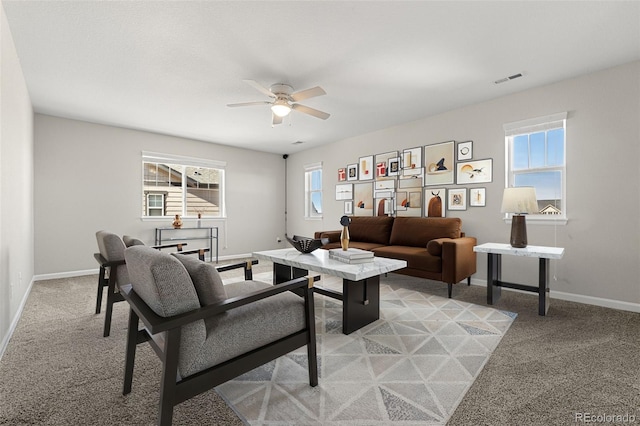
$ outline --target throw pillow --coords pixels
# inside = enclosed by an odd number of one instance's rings
[[[221,277],[215,267],[196,258],[186,255],[176,253],[172,253],[184,266],[190,276],[196,290],[201,306],[205,306],[223,301],[227,299],[227,297]]]

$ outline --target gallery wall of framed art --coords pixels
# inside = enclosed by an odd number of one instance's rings
[[[456,211],[467,210],[467,207],[486,207],[486,188],[470,186],[476,184],[493,182],[493,158],[473,159],[473,140],[458,142],[451,140],[420,146],[414,146],[399,150],[361,156],[353,162],[338,169],[338,181],[335,199],[344,202],[344,214],[356,216],[388,216],[445,217],[448,211]]]

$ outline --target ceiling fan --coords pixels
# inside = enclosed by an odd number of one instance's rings
[[[328,119],[330,114],[318,110],[307,106],[296,103],[296,102],[314,97],[325,95],[326,93],[322,88],[318,86],[309,89],[293,92],[293,88],[289,85],[280,83],[273,85],[268,89],[253,80],[242,80],[273,100],[269,101],[261,101],[237,103],[226,105],[229,107],[236,107],[260,105],[271,105],[272,115],[272,125],[281,124],[283,120],[293,109],[324,120]]]

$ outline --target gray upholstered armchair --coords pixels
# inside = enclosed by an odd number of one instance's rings
[[[148,341],[162,361],[162,373],[158,425],[171,425],[174,406],[188,399],[300,347],[307,346],[310,386],[317,386],[317,370],[315,324],[313,298],[313,278],[302,277],[276,286],[252,280],[251,270],[245,270],[245,281],[223,285],[218,272],[245,266],[244,264],[217,267],[188,256],[163,253],[146,246],[133,246],[125,250],[125,257],[132,283],[121,288],[121,293],[130,306],[123,394],[131,393],[136,345]],[[299,297],[289,290],[302,291],[304,297]],[[139,330],[139,321],[145,326]],[[245,264],[250,268],[251,261]]]
[[[189,250],[184,250],[184,246],[188,243],[174,243],[176,244],[160,245],[155,245],[150,247],[160,249],[175,248],[179,252],[183,254],[197,254],[201,261],[205,261],[205,254],[211,250],[208,248],[204,248]],[[136,245],[146,245],[141,240],[128,235],[123,235],[123,241],[126,247],[130,247]]]
[[[107,299],[103,336],[107,338],[110,334],[110,330],[113,308],[113,304],[124,300],[119,292],[119,286],[130,283],[125,263],[124,254],[125,248],[134,245],[145,245],[141,240],[125,235],[122,239],[117,235],[107,231],[97,231],[96,236],[99,252],[94,254],[94,257],[100,265],[96,305],[95,313],[99,314],[101,310],[103,291],[104,287],[108,287]],[[151,246],[152,248],[160,250],[165,249],[173,249],[184,254],[197,254],[200,260],[204,261],[206,252],[210,249],[204,248],[195,250],[183,251],[183,247],[187,245],[186,243],[176,243],[171,244]]]
[[[107,337],[110,333],[111,320],[114,303],[124,300],[118,291],[118,286],[130,283],[124,256],[125,246],[121,238],[117,235],[107,231],[101,230],[96,233],[97,244],[100,252],[93,255],[100,265],[96,306],[96,314],[100,313],[104,286],[108,287],[103,336]]]

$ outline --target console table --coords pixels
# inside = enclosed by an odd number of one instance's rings
[[[549,278],[549,265],[550,259],[561,259],[564,254],[564,248],[539,246],[528,246],[524,248],[515,248],[508,244],[492,243],[486,243],[474,247],[474,252],[487,253],[488,257],[487,276],[487,303],[492,305],[498,301],[501,295],[501,287],[505,287],[510,288],[538,293],[539,299],[539,306],[538,313],[542,316],[546,315],[549,307],[549,290],[548,286]],[[508,255],[528,257],[534,257],[539,259],[539,270],[538,287],[501,281],[502,255]]]
[[[169,227],[163,228],[155,228],[155,245],[162,245],[163,241],[176,241],[199,240],[208,240],[209,256],[209,261],[213,262],[213,241],[215,238],[215,262],[218,263],[218,227],[177,228]]]

